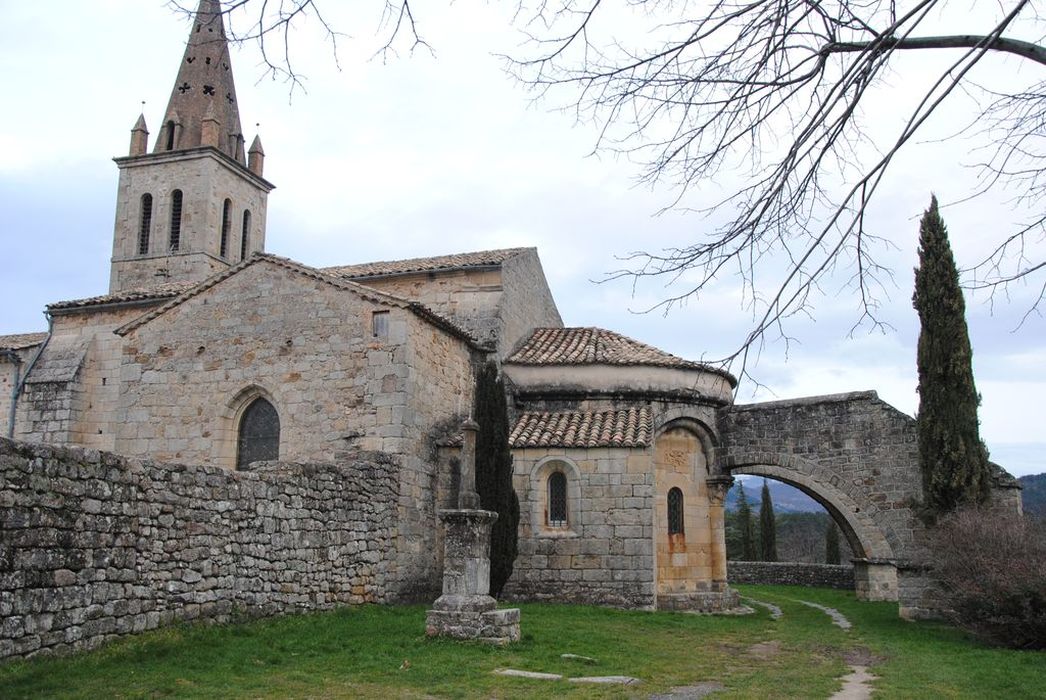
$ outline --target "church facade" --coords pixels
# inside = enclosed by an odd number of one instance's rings
[[[396,465],[395,531],[386,555],[426,595],[439,587],[441,541],[436,512],[454,503],[454,439],[472,404],[475,370],[490,359],[498,363],[508,384],[515,485],[521,507],[519,556],[506,592],[514,598],[587,602],[625,606],[717,610],[737,605],[727,580],[723,501],[732,479],[718,450],[723,412],[731,408],[735,379],[726,371],[674,356],[606,329],[564,327],[534,248],[501,249],[423,258],[314,268],[265,252],[267,197],[275,186],[266,179],[261,140],[245,145],[220,3],[201,0],[161,126],[152,142],[144,116],[133,126],[128,154],[115,160],[120,171],[109,292],[100,296],[50,304],[48,332],[0,337],[0,411],[9,439],[106,451],[145,460],[249,471],[257,462],[337,463],[353,455],[383,453]],[[872,537],[861,534],[859,508],[848,519],[843,493],[835,513],[857,552],[872,557]],[[881,561],[872,598],[896,598],[896,574]]]

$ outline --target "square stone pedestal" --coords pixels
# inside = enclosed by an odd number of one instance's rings
[[[444,526],[445,552],[444,558],[443,595],[435,601],[426,618],[426,635],[431,636],[444,636],[502,644],[518,641],[520,637],[519,621],[521,612],[517,609],[496,609],[496,600],[489,595],[489,556],[491,527],[498,516],[493,512],[474,509],[443,510],[438,514]]]

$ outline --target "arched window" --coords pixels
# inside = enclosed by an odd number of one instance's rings
[[[236,467],[240,469],[255,461],[277,460],[279,456],[280,423],[278,414],[270,402],[259,396],[246,409],[241,418],[238,433],[238,443]]]
[[[172,193],[171,200],[169,248],[171,252],[178,251],[180,247],[180,236],[182,220],[183,195],[181,190],[176,189]]]
[[[684,534],[683,497],[683,492],[678,488],[674,487],[668,491],[667,497],[668,519],[668,532],[670,535],[679,534]]]
[[[549,476],[547,484],[548,490],[547,513],[547,526],[552,527],[566,527],[568,515],[567,508],[567,482],[565,474],[561,471],[554,471]]]
[[[220,257],[224,258],[227,257],[229,230],[231,226],[231,206],[232,204],[229,198],[224,200],[220,236]]]
[[[244,210],[242,221],[242,229],[240,255],[240,260],[245,259],[249,246],[251,223],[251,212],[248,210]]]
[[[166,150],[169,151],[173,150],[175,145],[175,123],[173,120],[169,120],[166,125]]]
[[[147,193],[142,195],[140,202],[140,224],[138,242],[138,255],[146,255],[149,251],[149,243],[152,214],[153,199],[151,194]]]

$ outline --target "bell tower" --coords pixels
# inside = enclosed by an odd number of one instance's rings
[[[152,152],[148,151],[149,133],[143,114],[132,128],[129,155],[114,159],[120,171],[109,293],[156,286],[171,282],[199,281],[233,265],[254,252],[264,250],[267,196],[274,186],[263,177],[264,151],[258,136],[247,151],[242,132],[227,38],[219,0],[201,0],[196,11],[185,51]]]

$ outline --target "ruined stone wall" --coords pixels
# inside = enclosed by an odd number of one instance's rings
[[[729,561],[727,567],[728,580],[730,584],[744,583],[782,585],[816,586],[850,590],[854,590],[855,584],[853,566],[792,562],[763,562]]]
[[[130,460],[107,453],[0,441],[0,654],[0,658],[94,646],[120,635],[193,619],[227,620],[232,613],[271,614],[326,608],[340,604],[397,601],[395,560],[388,556],[396,530],[397,463],[387,455],[364,452],[341,464],[263,464],[256,472],[232,472],[214,467],[183,466]]]
[[[520,501],[519,553],[511,578],[504,591],[504,598],[520,600],[541,600],[637,607],[653,607],[655,600],[654,584],[653,517],[655,491],[652,458],[648,448],[605,448],[575,449],[530,448],[514,450],[514,486]],[[553,469],[562,469],[567,477],[568,519],[566,527],[546,527],[547,476]]]

